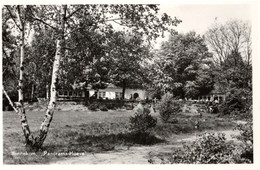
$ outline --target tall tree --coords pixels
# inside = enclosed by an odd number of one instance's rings
[[[3,8],[2,29],[2,49],[3,55],[2,53],[3,60],[2,71],[3,85],[8,93],[11,93],[11,96],[18,96],[14,94],[17,89],[16,87],[17,85],[13,82],[18,82],[17,76],[19,75],[17,68],[19,65],[19,52],[17,49],[17,39],[18,39],[16,35],[12,34],[12,30],[15,26],[12,20],[10,23],[11,18],[10,14],[6,8]]]
[[[217,64],[223,64],[227,57],[231,57],[230,53],[234,52],[237,53],[241,53],[243,60],[247,62],[246,63],[250,64],[251,62],[251,51],[252,53],[251,44],[251,28],[250,23],[239,20],[230,20],[223,24],[217,23],[211,26],[205,34],[205,39],[211,51],[214,52],[214,58]],[[236,64],[236,58],[234,58],[234,64]]]
[[[15,31],[16,29],[19,34],[19,48],[20,56],[19,54],[20,60],[19,69],[19,73],[18,88],[17,86],[18,92],[18,100],[17,109],[15,109],[20,117],[22,128],[26,141],[26,143],[31,143],[31,132],[29,128],[28,123],[25,112],[24,106],[24,92],[23,94],[24,86],[24,67],[25,63],[24,60],[25,56],[26,36],[27,35],[30,28],[30,21],[28,16],[29,12],[29,8],[26,6],[16,5],[18,6],[5,6],[5,8],[8,12],[12,21],[15,26]]]
[[[155,71],[157,70],[158,74],[155,77],[156,84],[154,85],[159,85],[165,92],[169,91],[173,93],[176,97],[184,98],[185,97],[189,98],[193,98],[206,92],[207,93],[213,88],[213,84],[211,74],[209,74],[209,70],[211,63],[212,54],[208,52],[208,49],[202,37],[194,32],[190,32],[190,33],[171,36],[167,42],[163,42],[157,59],[155,63]]]
[[[106,48],[105,44],[106,38],[99,30],[95,25],[91,26],[87,24],[91,21],[86,19],[82,19],[83,17],[78,16],[81,24],[78,27],[78,31],[70,33],[66,42],[66,46],[67,52],[63,59],[61,63],[61,78],[62,82],[58,83],[64,88],[70,88],[74,87],[83,89],[87,95],[88,91],[88,87],[91,86],[96,89],[104,87],[105,83],[107,80],[107,72],[108,65],[107,58],[105,54]]]
[[[252,68],[251,63],[252,58],[251,35],[251,28],[250,23],[239,20],[230,20],[223,24],[216,23],[209,28],[205,35],[205,38],[210,50],[214,53],[214,70],[216,81],[219,86],[222,86],[225,91],[229,89],[234,87],[239,88],[247,88],[251,89],[252,79]]]
[[[122,99],[126,98],[125,97],[125,92],[126,88],[133,88],[142,87],[144,79],[143,75],[146,73],[142,65],[143,62],[148,59],[149,55],[148,46],[144,44],[142,37],[138,35],[134,35],[130,33],[126,33],[119,31],[114,33],[108,45],[110,47],[108,55],[111,57],[111,66],[109,69],[109,76],[112,83],[122,88]]]
[[[34,17],[35,16],[32,11],[36,9],[31,6],[23,6],[17,5],[19,6],[4,6],[9,12],[14,23],[17,29],[20,33],[21,42],[20,43],[20,72],[18,88],[18,105],[16,110],[20,116],[20,120],[22,125],[22,129],[24,133],[26,144],[34,148],[39,148],[43,143],[47,135],[48,129],[54,112],[54,108],[56,101],[56,86],[58,78],[58,74],[60,59],[62,52],[61,44],[64,42],[64,31],[65,25],[64,20],[66,20],[66,5],[62,6],[60,10],[62,13],[61,21],[56,29],[57,33],[56,51],[52,76],[51,93],[50,103],[49,104],[42,124],[40,128],[40,132],[38,136],[34,138],[30,130],[26,116],[25,110],[23,106],[24,98],[23,91],[24,73],[25,67],[24,69],[25,64],[24,60],[25,48],[25,34],[27,30],[28,32],[27,25],[31,22],[36,20],[42,22],[47,25],[51,26],[44,21]]]
[[[53,63],[54,59],[53,57],[55,54],[55,34],[56,34],[54,30],[50,28],[38,25],[34,25],[34,35],[27,49],[27,58],[25,58],[25,73],[26,77],[25,77],[29,83],[30,92],[35,93],[34,97],[39,97],[41,98],[46,97],[47,99],[47,92],[45,91],[49,91],[49,88],[45,88],[50,85],[51,80],[51,76],[52,76],[50,71],[52,68]]]

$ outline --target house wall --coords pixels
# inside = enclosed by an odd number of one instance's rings
[[[216,101],[215,100],[221,101],[225,101],[226,95],[224,94],[210,94],[208,95],[204,95],[198,98],[200,100]]]
[[[147,96],[147,94],[145,90],[139,89],[126,89],[125,94],[125,99],[130,99],[132,95],[133,97],[136,92],[140,98],[140,99],[145,100],[145,99]]]
[[[122,94],[122,88],[108,88],[104,89],[99,89],[98,92],[98,96],[97,96],[99,99],[100,95],[103,95],[103,98],[114,99],[116,99],[116,93],[123,95]],[[147,96],[147,94],[145,90],[139,89],[126,89],[125,92],[125,99],[129,99],[134,96],[135,93],[139,94],[137,95],[142,99],[140,100],[145,100],[145,99]],[[95,94],[95,90],[91,90],[89,91],[90,95],[91,96]],[[101,94],[104,92],[105,92],[105,95]]]

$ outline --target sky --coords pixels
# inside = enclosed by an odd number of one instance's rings
[[[210,26],[216,22],[223,23],[231,19],[237,19],[251,22],[252,18],[254,14],[253,12],[252,5],[248,3],[249,4],[191,4],[176,5],[172,4],[160,4],[160,13],[166,13],[172,17],[176,17],[183,21],[174,29],[180,33],[186,33],[190,31],[194,31],[199,34],[204,34]],[[166,40],[166,39],[159,38],[155,47],[158,48],[160,42]]]
[[[184,33],[193,30],[201,34],[205,32],[209,26],[215,22],[217,20],[218,22],[222,22],[222,23],[230,19],[232,19],[251,20],[252,16],[251,15],[251,5],[247,4],[243,4],[231,5],[233,4],[227,5],[229,4],[223,5],[201,5],[197,4],[193,5],[174,5],[162,4],[161,3],[160,8],[161,13],[164,12],[173,17],[175,16],[183,21],[182,23],[178,25],[177,30]]]

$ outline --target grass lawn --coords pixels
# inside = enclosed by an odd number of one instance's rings
[[[50,161],[61,159],[65,157],[78,156],[90,152],[94,153],[110,151],[120,146],[151,145],[159,143],[167,143],[171,136],[182,133],[193,133],[196,131],[202,131],[206,129],[212,129],[216,130],[226,128],[230,128],[234,126],[234,123],[227,119],[218,118],[214,115],[204,114],[202,117],[182,114],[177,115],[174,119],[178,121],[174,123],[162,123],[157,115],[157,126],[151,130],[151,135],[137,136],[133,135],[129,130],[129,117],[133,115],[133,111],[115,111],[109,110],[108,112],[98,111],[55,111],[53,120],[47,137],[42,149],[36,153],[29,150],[24,143],[24,137],[21,128],[18,115],[14,112],[3,112],[3,122],[4,164],[42,164],[47,163]],[[42,120],[45,113],[41,111],[27,111],[27,116],[31,130],[33,133],[37,134]]]

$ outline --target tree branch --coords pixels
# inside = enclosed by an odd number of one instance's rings
[[[30,9],[32,17],[34,20],[39,21],[39,22],[44,24],[55,30],[57,30],[57,28],[40,19],[36,17],[31,9]]]
[[[109,19],[103,21],[105,22],[114,21],[118,20],[122,20],[119,18],[115,18],[113,19]]]
[[[80,10],[84,8],[82,6],[80,7],[67,16],[65,18],[66,20],[70,18],[71,17]]]
[[[33,19],[42,23],[50,27],[55,30],[57,30],[57,28],[53,26],[38,18],[36,18],[35,15]]]
[[[17,114],[18,112],[18,110],[17,110],[9,96],[5,90],[3,86],[2,88],[3,92],[8,100],[10,104],[15,111]]]
[[[22,31],[24,31],[24,25],[25,21],[23,19],[22,21],[21,14],[21,10],[20,12],[21,8],[20,10],[20,5],[17,5],[17,9],[18,13],[17,14],[17,18],[19,19],[21,26]]]
[[[7,5],[6,7],[7,9],[10,14],[11,17],[14,23],[21,32],[22,30],[22,29],[17,23],[14,18],[14,16],[13,16],[11,11]]]
[[[111,20],[117,24],[124,26],[128,26],[127,25],[120,23],[115,20]]]

